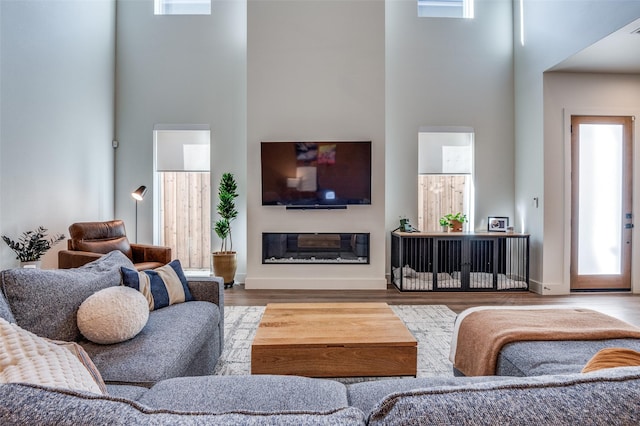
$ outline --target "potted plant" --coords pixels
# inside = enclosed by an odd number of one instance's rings
[[[16,259],[20,260],[22,267],[39,267],[41,257],[55,244],[65,239],[65,235],[57,234],[47,239],[47,229],[40,225],[36,230],[24,232],[18,240],[14,241],[6,236],[1,236],[5,242],[17,255]]]
[[[469,221],[466,215],[459,212],[455,214],[449,213],[440,218],[439,222],[441,226],[446,227],[452,232],[462,232],[463,224]]]
[[[237,217],[238,212],[235,206],[235,198],[238,197],[236,182],[233,173],[223,173],[218,190],[218,197],[217,212],[220,217],[214,224],[214,230],[216,234],[221,240],[220,251],[213,252],[213,263],[214,275],[222,277],[224,280],[225,288],[233,286],[237,265],[236,253],[233,249],[231,222]]]

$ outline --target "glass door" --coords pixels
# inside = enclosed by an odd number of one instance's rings
[[[586,116],[572,116],[572,217],[571,290],[627,290],[631,288],[631,258],[633,218],[632,205],[632,117]]]

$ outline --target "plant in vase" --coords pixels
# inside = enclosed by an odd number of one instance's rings
[[[442,227],[447,227],[449,231],[454,232],[462,232],[462,228],[464,223],[468,222],[468,219],[466,215],[459,212],[454,214],[449,213],[440,218],[439,222]]]
[[[57,243],[65,239],[65,235],[57,234],[47,239],[47,229],[41,226],[34,230],[25,232],[15,241],[6,236],[1,236],[5,243],[17,254],[16,259],[18,259],[23,267],[29,266],[33,267],[37,267],[42,256]]]
[[[236,253],[233,249],[231,222],[237,217],[238,212],[235,206],[235,198],[238,197],[236,182],[233,173],[223,173],[218,190],[218,197],[217,212],[220,217],[214,224],[214,230],[216,234],[221,240],[220,251],[213,252],[213,263],[214,275],[222,277],[224,280],[225,288],[233,286],[237,264]]]

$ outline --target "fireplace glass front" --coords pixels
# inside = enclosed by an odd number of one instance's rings
[[[263,264],[286,264],[295,263],[318,264],[369,264],[369,233],[263,233]]]

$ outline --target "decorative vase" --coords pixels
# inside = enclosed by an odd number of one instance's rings
[[[450,231],[453,232],[462,232],[463,228],[463,223],[459,221],[455,220],[451,220],[451,226]]]
[[[40,269],[41,263],[41,261],[28,261],[22,262],[21,260],[20,265],[21,268],[30,269]]]
[[[225,252],[215,252],[212,254],[214,275],[223,278],[225,288],[234,286],[234,280],[237,267],[236,251],[227,251]]]

